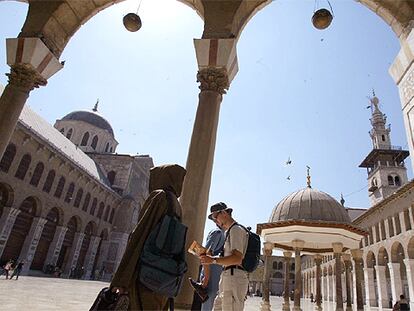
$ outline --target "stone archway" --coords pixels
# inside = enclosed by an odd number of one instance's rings
[[[3,252],[0,261],[6,261],[11,259],[16,261],[19,257],[21,251],[26,238],[28,235],[32,225],[33,220],[40,212],[40,207],[39,202],[36,198],[32,197],[27,197],[22,203],[19,208],[20,212],[15,221]]]
[[[41,236],[34,255],[32,263],[30,268],[34,270],[42,270],[45,264],[45,261],[48,253],[49,247],[55,235],[57,226],[62,222],[62,218],[61,213],[58,208],[54,207],[48,213],[46,217],[46,222],[43,229]]]
[[[85,272],[86,272],[85,261],[86,254],[90,245],[92,235],[96,234],[96,229],[97,225],[93,222],[89,222],[86,226],[84,231],[84,235],[81,247],[79,252],[79,256],[77,261],[76,270],[77,268],[77,273],[75,272],[76,276],[74,277],[78,278],[82,278]]]
[[[59,255],[56,265],[56,267],[60,268],[61,270],[65,270],[67,265],[72,263],[67,262],[69,261],[69,256],[71,252],[75,238],[75,234],[80,231],[81,224],[80,220],[75,216],[74,216],[69,219],[69,220],[66,226],[68,229],[65,235]]]

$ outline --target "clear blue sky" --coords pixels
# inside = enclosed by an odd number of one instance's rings
[[[332,1],[335,18],[330,28],[324,31],[313,29],[310,20],[314,6],[314,1],[275,1],[256,15],[245,28],[238,44],[239,72],[224,98],[221,111],[210,197],[210,204],[222,200],[235,209],[235,216],[241,223],[255,227],[257,223],[267,222],[273,207],[288,194],[306,186],[306,165],[311,166],[313,187],[328,193],[339,200],[340,192],[344,193],[347,207],[369,207],[368,195],[366,187],[366,171],[357,167],[371,149],[371,141],[368,135],[370,111],[366,108],[373,87],[381,101],[381,108],[392,125],[392,144],[408,147],[397,88],[387,71],[399,50],[399,43],[389,26],[370,10],[355,1]],[[33,91],[29,99],[30,106],[51,123],[74,110],[92,108],[97,98],[100,98],[100,112],[112,123],[119,144],[118,153],[150,154],[156,164],[175,163],[185,165],[199,93],[196,77],[197,68],[192,38],[201,38],[203,26],[201,18],[191,9],[175,0],[143,0],[139,13],[143,22],[143,28],[137,33],[127,33],[122,24],[122,17],[131,11],[136,11],[138,1],[127,1],[104,10],[79,29],[66,48],[61,58],[66,61],[65,68],[50,79],[48,86]],[[17,36],[25,18],[28,6],[22,2],[0,2],[0,57],[0,73],[8,72],[4,39]],[[293,162],[288,168],[283,164],[290,155]],[[5,75],[0,75],[0,83],[5,85],[7,81]]]

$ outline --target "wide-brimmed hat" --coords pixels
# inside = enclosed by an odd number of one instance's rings
[[[208,217],[211,220],[213,220],[213,216],[212,218],[213,213],[220,211],[228,211],[230,214],[233,211],[232,208],[227,207],[227,205],[225,203],[221,202],[215,204],[210,207],[210,213]]]

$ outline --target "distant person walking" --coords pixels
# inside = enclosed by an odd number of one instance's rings
[[[10,278],[9,277],[9,274],[12,269],[13,264],[13,260],[9,260],[3,268],[4,268],[4,274],[6,275],[6,279]]]
[[[24,261],[20,261],[14,269],[12,275],[11,274],[10,280],[15,276],[16,276],[16,280],[18,280],[18,278],[21,272],[24,265]]]

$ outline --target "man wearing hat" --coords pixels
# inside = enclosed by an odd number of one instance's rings
[[[201,255],[200,259],[202,265],[219,265],[223,267],[219,285],[219,293],[214,302],[214,310],[231,311],[236,311],[243,310],[245,298],[248,288],[248,275],[241,265],[246,251],[248,240],[248,234],[246,230],[239,225],[232,217],[232,209],[227,207],[226,203],[220,202],[211,206],[208,218],[216,222],[217,225],[226,230],[225,237],[224,252],[224,256]]]

